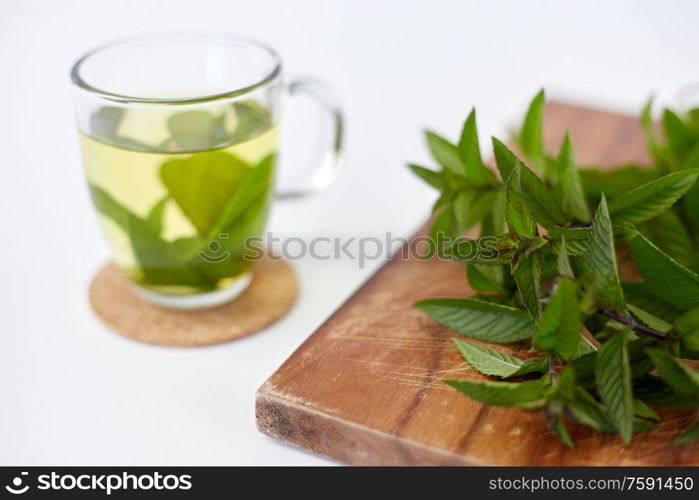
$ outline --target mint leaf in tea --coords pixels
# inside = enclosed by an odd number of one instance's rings
[[[93,202],[99,214],[100,224],[120,268],[139,285],[154,292],[169,295],[188,295],[226,288],[249,271],[251,262],[246,259],[245,239],[262,234],[272,199],[276,152],[279,140],[278,125],[274,124],[266,109],[253,100],[236,102],[224,113],[217,114],[202,110],[173,113],[149,123],[145,115],[129,116],[130,111],[102,108],[91,117],[92,135],[81,135],[81,145]]]

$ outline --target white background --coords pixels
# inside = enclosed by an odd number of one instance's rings
[[[72,62],[89,47],[113,38],[160,30],[206,30],[243,32],[266,40],[280,51],[291,73],[313,75],[332,84],[347,113],[346,168],[330,191],[310,199],[276,205],[270,229],[281,236],[356,236],[407,235],[426,217],[433,195],[403,168],[407,160],[427,161],[420,130],[427,126],[454,137],[471,106],[477,105],[483,144],[491,133],[502,134],[541,85],[552,95],[635,113],[651,90],[667,102],[683,84],[699,80],[699,5],[695,2],[584,1],[576,2],[508,1],[232,1],[0,1],[0,222],[0,464],[326,464],[330,462],[278,443],[257,433],[254,422],[254,392],[267,376],[368,276],[377,263],[362,269],[353,260],[296,262],[303,292],[294,310],[275,326],[249,338],[221,346],[191,349],[153,347],[125,340],[104,328],[87,308],[86,289],[93,274],[108,257],[85,188],[74,127],[68,71]]]

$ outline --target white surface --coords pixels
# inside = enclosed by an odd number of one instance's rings
[[[376,263],[360,271],[355,261],[297,262],[303,296],[289,317],[262,333],[227,345],[195,349],[168,349],[137,344],[114,335],[98,323],[86,304],[87,283],[108,254],[97,227],[84,183],[74,129],[68,72],[71,62],[86,49],[108,39],[157,30],[228,30],[256,35],[278,48],[291,72],[314,75],[332,84],[347,110],[346,169],[330,191],[311,199],[276,206],[271,229],[283,235],[366,236],[409,233],[426,215],[433,196],[403,166],[407,160],[420,161],[426,158],[419,130],[428,125],[453,137],[472,104],[477,106],[484,144],[491,133],[500,133],[542,84],[552,93],[634,112],[652,89],[665,101],[683,84],[699,79],[696,51],[699,41],[697,2],[597,2],[283,1],[0,1],[0,144],[2,243],[0,302],[0,464],[319,464],[332,463],[262,437],[255,429],[253,402],[254,390],[369,274]]]

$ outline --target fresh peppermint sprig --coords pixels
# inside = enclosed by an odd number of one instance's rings
[[[495,237],[498,258],[460,254],[454,246],[444,253],[465,263],[469,282],[477,295],[462,299],[431,298],[418,302],[416,306],[458,334],[491,344],[528,343],[531,354],[526,360],[501,350],[455,339],[457,349],[474,369],[495,379],[489,381],[447,380],[448,384],[473,399],[490,405],[519,407],[529,410],[542,410],[551,428],[568,447],[574,445],[565,424],[571,420],[601,432],[618,433],[627,444],[635,433],[656,427],[660,418],[652,406],[699,407],[699,374],[685,359],[699,359],[699,188],[695,182],[699,173],[699,109],[682,116],[665,109],[662,116],[662,134],[657,135],[651,119],[651,102],[645,107],[641,118],[653,163],[649,166],[624,165],[608,171],[576,165],[572,138],[566,133],[557,155],[549,155],[543,148],[544,91],[533,99],[515,139],[518,154],[493,137],[493,157],[499,176],[484,165],[479,148],[475,110],[469,114],[456,145],[429,131],[426,140],[438,167],[434,170],[411,164],[410,169],[441,194],[434,208],[433,237],[441,233],[455,240],[478,224],[481,238]],[[617,256],[620,246],[627,247],[643,282],[625,282],[620,274]],[[696,422],[676,437],[679,444],[699,438]]]

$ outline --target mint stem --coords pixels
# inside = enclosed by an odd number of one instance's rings
[[[647,334],[661,340],[667,340],[668,336],[661,332],[652,328],[637,322],[631,318],[624,317],[612,311],[601,308],[599,308],[597,312],[625,325],[635,331]]]
[[[552,383],[556,383],[556,382],[558,378],[558,373],[555,367],[555,360],[554,356],[548,356],[547,361],[548,359],[548,367],[549,365],[548,373],[551,377]]]

